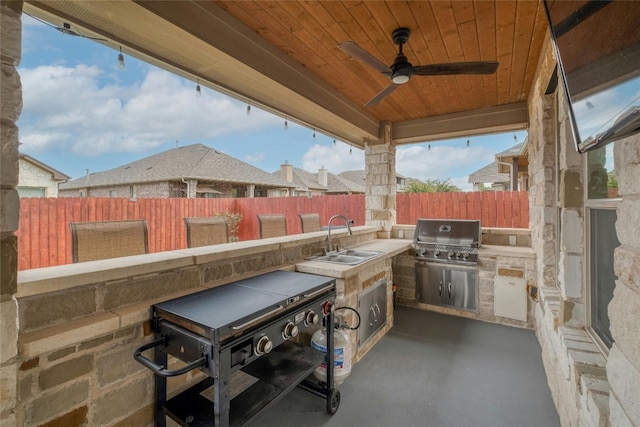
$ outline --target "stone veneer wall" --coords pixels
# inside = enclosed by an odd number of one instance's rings
[[[395,158],[396,150],[394,145],[389,142],[384,144],[372,145],[367,144],[365,148],[365,168],[366,180],[365,207],[365,221],[367,225],[381,226],[385,236],[380,237],[389,238],[392,227],[396,221],[396,194],[395,171]]]
[[[616,142],[614,147],[615,167],[622,197],[616,227],[621,246],[615,251],[615,270],[618,277],[613,299],[609,307],[611,330],[615,342],[608,356],[603,355],[587,331],[587,280],[585,276],[586,244],[584,221],[584,170],[587,157],[575,151],[567,115],[567,103],[561,88],[553,95],[544,95],[555,66],[552,46],[548,43],[538,70],[538,74],[529,103],[530,124],[529,133],[530,209],[532,244],[539,256],[535,279],[539,285],[540,304],[536,306],[536,327],[549,386],[563,426],[623,426],[640,425],[640,338],[635,314],[640,307],[640,236],[637,225],[640,221],[639,197],[640,193],[640,135]],[[559,177],[554,175],[558,163]],[[554,183],[558,179],[557,192]]]
[[[614,296],[608,308],[611,332],[615,341],[609,355],[606,366],[608,382],[610,387],[609,408],[610,413],[609,420],[612,426],[640,425],[640,331],[638,317],[640,310],[640,230],[638,226],[640,222],[640,133],[616,143],[614,149],[614,162],[622,203],[618,206],[616,227],[617,235],[621,244],[614,253],[614,268],[618,278],[614,292]]]
[[[133,350],[150,340],[149,307],[154,303],[279,268],[289,268],[306,257],[319,253],[327,241],[324,232],[303,235],[168,252],[39,269],[21,272],[17,297],[19,305],[20,321],[19,352],[13,361],[14,386],[17,403],[14,409],[15,422],[5,425],[54,426],[146,426],[152,424],[153,374],[133,359]],[[390,259],[383,265],[362,271],[340,282],[339,291],[348,293],[341,300],[350,303],[358,296],[351,295],[378,277],[387,277],[390,273]],[[355,246],[374,239],[377,229],[370,227],[355,227],[351,237],[345,231],[334,235],[340,245]],[[170,392],[182,389],[203,375],[193,370],[190,374],[168,379]],[[170,369],[181,366],[176,360],[170,360]]]
[[[17,121],[22,109],[22,95],[20,78],[16,69],[21,57],[21,23],[22,1],[4,1],[0,2],[0,133],[0,300],[0,425],[7,427],[18,425],[15,414],[17,387],[18,356],[17,339],[18,332],[16,291],[17,293],[17,241],[16,232],[18,228],[19,208],[19,200],[17,190],[19,170],[19,139]]]

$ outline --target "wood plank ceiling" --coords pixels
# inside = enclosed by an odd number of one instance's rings
[[[401,135],[399,144],[472,133],[478,130],[491,131],[521,128],[526,124],[526,101],[529,94],[547,30],[547,24],[542,4],[539,0],[367,1],[270,1],[266,0],[157,2],[144,0],[111,2],[91,2],[26,0],[25,9],[57,25],[67,21],[87,32],[109,39],[108,44],[168,69],[243,99],[252,99],[269,110],[317,128],[358,146],[378,140],[382,123],[391,122]],[[391,65],[398,51],[391,38],[392,31],[399,27],[408,27],[412,34],[402,50],[413,65],[475,61],[499,61],[498,71],[492,75],[414,76],[377,105],[366,109],[361,107],[390,83],[389,78],[337,48],[339,42],[352,41],[384,63]],[[473,116],[480,118],[466,129],[463,123]],[[517,111],[512,119],[502,111]],[[452,116],[457,120],[442,127]]]

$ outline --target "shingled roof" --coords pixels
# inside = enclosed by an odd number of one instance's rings
[[[293,183],[296,187],[296,189],[301,191],[318,190],[328,194],[337,193],[365,193],[365,188],[364,182],[361,184],[350,180],[341,175],[337,175],[327,172],[327,186],[320,185],[318,173],[312,173],[299,168],[294,167],[292,171],[293,179]],[[271,174],[280,177],[282,172],[276,171]]]
[[[469,175],[468,182],[473,184],[488,183],[506,183],[510,181],[509,174],[503,173],[498,173],[498,165],[495,161],[474,172]]]
[[[70,189],[169,181],[174,181],[184,179],[193,179],[201,181],[212,181],[247,184],[281,188],[294,188],[296,185],[219,151],[202,144],[193,144],[165,151],[106,171],[93,173],[60,185],[60,189]]]

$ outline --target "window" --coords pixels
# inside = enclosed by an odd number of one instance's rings
[[[601,199],[614,198],[618,197],[617,188],[617,181],[613,167],[613,144],[607,146],[587,153],[587,184],[588,199]]]
[[[613,165],[613,150],[615,142],[599,149],[588,152],[586,159],[587,186],[586,191],[588,253],[588,301],[589,325],[590,329],[604,347],[611,348],[613,341],[610,331],[608,306],[613,296],[616,278],[614,267],[614,250],[620,244],[616,233],[615,224],[617,217],[616,209],[619,203],[617,191],[617,181]]]
[[[589,226],[590,232],[589,236],[590,246],[589,250],[590,288],[590,326],[607,348],[611,348],[613,341],[609,326],[608,306],[613,296],[616,277],[614,271],[614,249],[620,244],[616,236],[615,223],[617,217],[615,209],[590,209]]]
[[[117,191],[115,190],[110,190],[109,192],[109,196],[113,198],[117,197]]]

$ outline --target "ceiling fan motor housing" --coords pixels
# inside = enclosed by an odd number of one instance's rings
[[[399,52],[390,68],[392,71],[391,79],[394,84],[403,84],[408,82],[412,74],[413,67],[411,63],[408,62],[407,57],[403,54],[402,47],[408,40],[410,35],[410,31],[407,27],[402,27],[392,31],[392,39],[395,44],[399,45]]]

